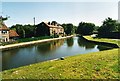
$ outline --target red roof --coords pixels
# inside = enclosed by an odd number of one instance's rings
[[[9,36],[11,37],[15,37],[20,36],[15,32],[17,31],[11,30],[9,30]]]
[[[0,24],[2,25],[0,28],[0,30],[9,30],[9,29],[4,23]]]
[[[64,28],[62,26],[52,25],[47,24],[49,23],[44,22],[48,27],[53,28]]]

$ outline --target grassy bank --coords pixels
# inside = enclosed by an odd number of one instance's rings
[[[65,58],[65,60],[48,61],[46,62],[34,64],[27,66],[22,67],[15,69],[13,69],[2,72],[3,76],[3,79],[71,79],[69,78],[76,79],[105,79],[109,78],[114,79],[112,78],[117,79],[118,77],[119,72],[118,71],[118,49],[112,49],[114,50],[101,51],[101,52],[86,54],[74,56]]]
[[[116,40],[112,39],[114,40],[110,39],[102,38],[93,38],[90,36],[85,36],[83,37],[89,40],[100,42],[106,42],[116,44],[119,46],[120,46],[120,41]]]
[[[28,66],[24,66],[19,68],[3,71],[2,74],[3,79],[118,79],[120,76],[119,77],[118,64],[118,49],[111,49],[113,50],[109,50],[97,52],[86,54],[79,55],[67,57],[63,60],[48,61],[40,63],[32,64]],[[95,41],[109,42],[112,43],[117,44],[119,43],[115,40],[101,39],[95,39]],[[94,40],[88,36],[86,38],[90,40]]]

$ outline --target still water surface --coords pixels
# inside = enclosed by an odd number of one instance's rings
[[[53,59],[62,57],[75,55],[80,54],[85,54],[85,53],[101,51],[104,50],[112,48],[107,46],[102,45],[98,45],[87,41],[82,38],[78,37],[72,37],[74,38],[63,39],[55,41],[48,42],[40,44],[30,46],[22,48],[12,49],[14,50],[4,51],[2,53],[2,70],[5,70],[15,68],[22,66],[31,64],[44,61]]]

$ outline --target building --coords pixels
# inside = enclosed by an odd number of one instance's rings
[[[0,38],[1,42],[5,42],[9,41],[9,28],[7,28],[7,26],[3,23],[1,23],[0,32]]]
[[[19,36],[16,31],[12,30],[9,30],[9,40],[12,41],[16,40]]]
[[[39,35],[40,34],[45,36],[46,35],[50,36],[48,35],[52,36],[55,35],[55,34],[59,36],[63,36],[64,34],[64,29],[61,25],[60,27],[60,24],[54,23],[55,24],[48,22],[41,22],[37,27],[37,34]]]
[[[17,31],[11,30],[3,23],[1,23],[0,28],[0,42],[5,42],[14,41],[16,37],[20,36],[15,32]]]
[[[50,35],[54,35],[55,34],[59,35],[64,34],[64,28],[58,24],[50,24],[50,22],[46,23],[44,22],[47,27],[48,27],[50,31]]]

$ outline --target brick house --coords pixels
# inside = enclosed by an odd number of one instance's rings
[[[44,22],[49,29],[50,31],[50,35],[53,35],[54,33],[58,35],[63,34],[64,34],[64,28],[58,24],[53,25],[48,23],[46,23]]]
[[[55,34],[57,34],[59,36],[63,36],[64,34],[64,28],[58,24],[52,24],[49,22],[42,22],[40,23],[38,29],[39,27],[38,31],[37,29],[38,33],[40,32],[44,32],[42,33],[40,34],[46,35],[50,36],[48,35],[53,36]],[[42,31],[47,31],[45,32]]]

